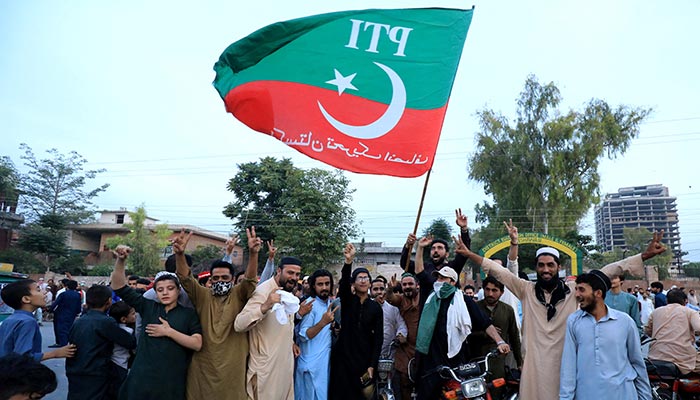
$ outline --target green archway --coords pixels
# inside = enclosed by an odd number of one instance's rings
[[[583,258],[583,254],[580,249],[565,241],[559,238],[544,234],[527,232],[518,234],[518,238],[519,244],[538,244],[555,248],[563,253],[568,255],[571,259],[571,275],[578,275],[580,266]],[[509,236],[505,236],[489,243],[480,250],[479,254],[486,258],[489,258],[499,251],[510,246],[510,240]]]

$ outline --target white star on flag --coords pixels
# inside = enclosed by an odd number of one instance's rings
[[[346,89],[358,90],[351,82],[356,75],[356,73],[354,73],[346,77],[345,77],[336,69],[334,69],[335,79],[330,80],[325,82],[326,83],[337,86],[338,90],[339,97]]]

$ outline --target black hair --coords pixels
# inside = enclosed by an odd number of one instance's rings
[[[60,280],[60,283],[65,287],[67,287],[69,281],[70,282],[71,280],[67,278],[64,278]]]
[[[476,292],[476,288],[472,285],[467,284],[463,289],[463,290],[470,289],[471,289]]]
[[[650,285],[651,288],[655,288],[661,290],[663,290],[663,283],[658,281],[654,282],[653,281]]]
[[[10,307],[16,310],[21,308],[22,304],[22,297],[27,296],[31,296],[31,291],[30,286],[36,281],[29,279],[23,279],[7,284],[0,293],[0,296],[5,303]]]
[[[122,300],[117,302],[113,303],[109,310],[109,314],[112,318],[116,320],[117,323],[121,323],[121,319],[127,317],[131,311],[132,307]]]
[[[78,286],[78,282],[74,280],[69,280],[66,285],[66,288],[69,290],[77,290]]]
[[[529,276],[523,271],[519,271],[518,273],[518,277],[521,279],[528,280],[529,282]]]
[[[666,295],[667,299],[667,303],[670,304],[674,303],[676,304],[685,305],[687,300],[687,296],[683,291],[683,290],[678,288],[674,288],[674,289],[669,290],[667,294]]]
[[[501,292],[504,292],[504,284],[499,281],[495,278],[493,276],[489,275],[482,282],[482,287],[484,287],[485,288],[488,283],[492,284],[498,288]]]
[[[166,260],[164,265],[165,269],[165,271],[175,273],[176,271],[176,254],[171,254]],[[186,261],[187,261],[187,266],[192,267],[193,263],[193,259],[192,258],[189,254],[185,254]]]
[[[436,243],[440,243],[444,245],[446,251],[449,252],[449,246],[448,242],[442,239],[435,239],[431,242],[430,246],[432,249],[432,246]]]
[[[13,353],[0,358],[0,399],[8,399],[16,395],[37,393],[36,394],[43,396],[54,391],[57,386],[56,374],[51,369],[32,358],[32,356]]]
[[[86,305],[91,309],[103,307],[109,300],[112,296],[112,291],[109,287],[101,285],[94,285],[87,289],[85,296]]]
[[[210,275],[207,275],[207,276],[200,278],[198,278],[198,283],[203,286],[205,285],[210,278]],[[235,283],[235,278],[234,281]]]
[[[152,284],[151,283],[151,281],[149,279],[145,278],[140,278],[137,280],[137,284],[148,285]]]
[[[384,284],[386,287],[387,283],[385,279],[382,278],[384,277],[379,276],[372,280],[371,285],[373,285],[375,283],[380,282]]]
[[[213,275],[213,270],[216,268],[224,268],[228,269],[230,274],[234,277],[235,271],[235,270],[232,264],[228,262],[220,260],[216,260],[218,261],[213,262],[209,270],[212,275]]]
[[[605,283],[600,277],[590,273],[583,273],[578,275],[576,279],[576,284],[587,284],[591,287],[593,291],[600,290],[602,294],[602,298],[605,299],[608,288]]]
[[[127,280],[130,281],[136,280],[140,279],[140,276],[136,275],[130,275]]]
[[[240,271],[236,273],[234,277],[234,282],[237,281],[238,277],[245,274],[245,271]]]
[[[621,280],[619,281],[623,282],[625,281],[625,277],[624,274],[620,274],[622,275],[616,276]]]
[[[312,297],[317,297],[318,295],[315,290],[315,284],[317,279],[321,277],[330,277],[330,294],[333,295],[334,282],[332,273],[327,270],[323,269],[319,269],[314,271],[311,275],[308,280],[310,289],[309,295]]]
[[[156,288],[156,286],[158,282],[169,280],[175,283],[176,287],[179,289],[180,282],[176,276],[169,274],[163,274],[156,278],[153,285],[154,291]]]

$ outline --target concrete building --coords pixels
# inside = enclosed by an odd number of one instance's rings
[[[16,236],[16,231],[24,221],[24,217],[16,212],[18,197],[18,193],[7,194],[0,192],[0,250],[8,249]]]
[[[72,251],[81,253],[85,255],[86,265],[93,265],[103,262],[105,258],[111,260],[111,254],[106,244],[107,239],[119,235],[126,235],[130,230],[124,225],[132,222],[126,209],[102,211],[96,223],[69,225],[67,229],[67,240],[68,246]],[[166,224],[168,230],[172,232],[170,238],[176,237],[182,229],[193,232],[186,250],[188,254],[200,246],[214,245],[223,248],[229,236],[206,230],[195,226],[179,224]],[[243,249],[237,245],[233,253],[233,264],[240,266],[243,262]],[[153,230],[158,224],[158,219],[147,217],[144,224]],[[172,252],[172,247],[168,246],[163,249],[161,257],[162,263]]]
[[[665,231],[663,240],[670,248],[674,255],[674,262],[676,262],[675,255],[680,253],[681,248],[676,198],[669,195],[668,188],[659,184],[620,188],[617,193],[606,194],[602,202],[595,207],[596,240],[598,244],[602,246],[604,251],[610,251],[615,247],[624,248],[623,228],[646,228],[653,232],[663,230]]]

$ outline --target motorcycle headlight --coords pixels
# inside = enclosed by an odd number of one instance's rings
[[[461,383],[461,389],[463,396],[468,397],[474,397],[486,394],[487,390],[484,380],[481,378],[476,378],[465,381]]]

